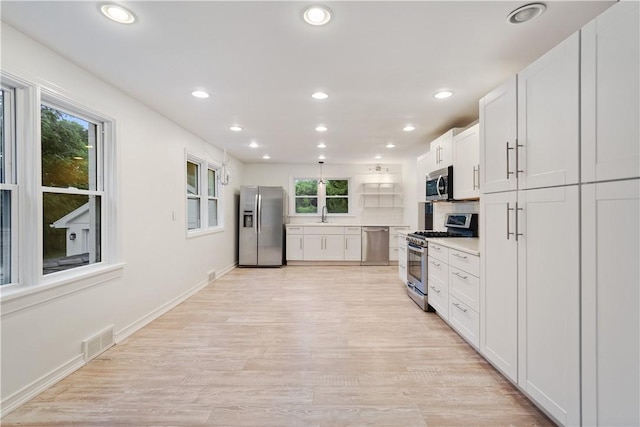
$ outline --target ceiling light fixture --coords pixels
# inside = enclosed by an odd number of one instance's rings
[[[114,4],[103,4],[100,9],[103,14],[112,21],[124,24],[129,24],[134,23],[136,19],[133,13],[121,6]]]
[[[253,148],[257,148],[259,145],[258,146],[257,142],[253,141],[249,144],[249,147]]]
[[[314,129],[319,132],[324,132],[328,130],[328,128],[324,125],[319,125]]]
[[[432,96],[437,99],[445,99],[450,97],[454,94],[452,93],[454,92],[446,90],[442,90],[437,92]]]
[[[382,156],[378,154],[379,155],[375,155],[374,158],[375,159],[377,160],[382,159]]]
[[[191,93],[193,97],[204,99],[209,98],[210,96],[207,92],[200,90],[196,90]]]
[[[266,154],[262,156],[262,160],[263,159],[267,160],[270,159],[270,156],[267,154]]]
[[[331,18],[331,13],[330,9],[324,6],[317,5],[313,5],[304,9],[303,14],[303,19],[309,24],[315,26],[319,26],[327,24]]]
[[[518,24],[526,22],[531,20],[541,15],[546,9],[546,5],[542,3],[533,3],[518,8],[512,11],[507,17],[508,22],[514,24]]]
[[[320,142],[317,146],[319,148],[326,148],[326,144],[324,142]]]
[[[327,158],[323,155],[321,155],[317,158],[320,160],[324,160]]]
[[[392,148],[396,147],[396,145],[392,143],[388,143],[384,146],[387,148]]]
[[[328,94],[327,94],[323,92],[316,92],[311,95],[312,97],[313,98],[317,100],[323,100],[328,98]]]
[[[415,126],[411,125],[412,124],[407,124],[403,129],[403,131],[408,132],[415,130]]]
[[[230,130],[235,132],[239,132],[243,130],[243,128],[237,125],[233,125],[229,127]]]

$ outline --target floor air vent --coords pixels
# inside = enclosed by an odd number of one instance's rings
[[[92,337],[82,342],[82,347],[84,354],[84,359],[86,363],[91,360],[115,344],[114,339],[113,326],[110,326]]]

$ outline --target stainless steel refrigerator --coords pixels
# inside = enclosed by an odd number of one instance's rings
[[[284,189],[280,187],[250,186],[242,186],[240,195],[239,246],[239,265],[247,267],[271,267],[282,266],[283,262],[284,218]]]

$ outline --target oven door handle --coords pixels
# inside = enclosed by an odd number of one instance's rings
[[[408,249],[412,250],[421,254],[425,253],[424,252],[424,248],[419,246],[417,246],[411,243],[407,243],[407,245]]]

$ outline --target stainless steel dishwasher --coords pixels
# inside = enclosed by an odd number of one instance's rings
[[[389,265],[389,227],[375,226],[362,227],[362,258],[361,265]]]

